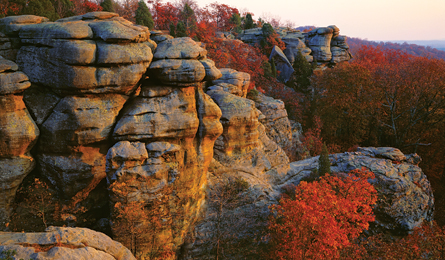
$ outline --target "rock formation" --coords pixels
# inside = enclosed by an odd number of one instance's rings
[[[23,91],[31,86],[26,75],[18,70],[17,64],[0,56],[0,184],[0,198],[0,228],[2,229],[8,221],[12,210],[11,205],[14,199],[18,187],[27,174],[30,173],[35,166],[35,160],[30,154],[30,150],[34,146],[39,135],[39,130],[30,115],[23,101]]]
[[[349,47],[346,42],[347,37],[339,35],[339,28],[334,25],[323,27],[316,28],[307,33],[303,33],[298,30],[287,28],[277,28],[275,29],[284,43],[286,48],[283,52],[286,57],[288,62],[292,65],[295,60],[296,55],[301,52],[308,62],[313,62],[314,58],[316,59],[319,64],[326,64],[333,65],[341,62],[350,60],[352,56],[349,51]],[[245,30],[236,37],[246,43],[254,45],[259,43],[263,37],[261,28],[255,28],[253,29]]]
[[[137,180],[132,184],[131,199],[143,202],[147,208],[155,206],[162,216],[162,228],[152,235],[156,242],[160,241],[176,252],[190,251],[189,259],[198,259],[206,254],[219,222],[214,217],[217,212],[214,196],[225,180],[235,181],[244,197],[241,203],[225,208],[225,214],[238,222],[228,227],[224,232],[237,233],[240,240],[253,238],[257,230],[265,226],[269,205],[277,202],[286,184],[297,184],[318,168],[318,157],[289,163],[299,140],[288,118],[283,102],[259,94],[254,101],[246,98],[251,75],[227,68],[217,69],[214,62],[207,58],[207,51],[190,38],[172,38],[156,32],[151,38],[147,27],[134,25],[114,13],[96,12],[49,22],[45,17],[23,16],[0,19],[0,52],[12,60],[0,59],[0,195],[5,198],[0,204],[2,221],[7,221],[16,189],[36,164],[36,174],[52,184],[62,205],[61,210],[73,219],[87,219],[81,224],[93,227],[116,217],[107,213],[122,197],[113,190],[107,191],[107,186]],[[411,230],[425,220],[431,220],[434,201],[429,183],[417,164],[420,158],[405,155],[395,148],[360,148],[357,152],[331,155],[332,171],[345,171],[365,167],[376,173],[375,185],[381,198],[376,208],[377,219],[370,232],[387,231],[397,234]],[[52,228],[46,233],[24,234],[0,234],[1,249],[18,249],[18,257],[52,259],[62,254],[90,258],[96,255],[101,258],[132,259],[125,249],[105,237],[84,229]],[[278,31],[287,47],[282,57],[291,61],[300,49],[309,62],[314,56],[319,62],[334,63],[350,59],[345,37],[338,35],[338,28],[331,26],[326,28],[318,28],[307,34],[288,29]],[[56,243],[63,245],[32,256],[30,246],[42,246]],[[245,40],[253,43],[261,30],[255,29],[244,33]],[[147,248],[143,241],[140,253],[149,253]],[[31,147],[36,160],[30,156]],[[246,216],[251,223],[242,219]]]
[[[0,252],[11,251],[15,251],[14,259],[41,259],[47,260],[52,259],[56,260],[75,259],[131,260],[136,259],[126,247],[103,234],[86,228],[77,228],[49,227],[46,232],[30,233],[22,233],[0,232]]]

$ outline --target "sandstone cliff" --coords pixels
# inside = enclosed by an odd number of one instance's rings
[[[178,256],[186,257],[184,251],[190,251],[190,258],[199,259],[209,252],[216,228],[214,198],[220,196],[221,184],[236,182],[244,198],[241,204],[232,205],[225,213],[233,217],[225,232],[239,232],[241,240],[255,238],[257,229],[265,225],[269,205],[277,201],[286,185],[297,184],[319,166],[317,157],[291,163],[286,153],[293,153],[298,139],[293,132],[283,102],[261,95],[253,101],[246,98],[251,75],[226,68],[218,69],[207,56],[207,51],[190,38],[174,38],[155,32],[152,36],[146,27],[136,26],[113,13],[97,12],[50,22],[44,17],[23,16],[0,19],[0,38],[4,46],[1,53],[10,60],[0,59],[0,193],[5,199],[0,202],[3,226],[8,220],[17,188],[25,177],[35,168],[33,174],[49,182],[56,191],[67,221],[77,219],[77,224],[103,230],[117,216],[109,215],[109,209],[123,198],[115,192],[106,188],[113,183],[125,183],[134,178],[138,181],[132,185],[131,198],[144,202],[147,208],[155,205],[162,214],[162,226],[154,236],[154,242],[169,245]],[[347,171],[364,166],[375,172],[377,177],[374,183],[383,198],[377,208],[378,219],[372,231],[404,232],[418,226],[424,220],[431,220],[434,201],[429,183],[413,157],[406,156],[396,149],[364,148],[355,153],[331,155],[332,170]],[[333,47],[326,49],[327,43],[347,49],[334,26],[304,35],[294,31],[280,31],[289,48],[286,57],[291,57],[292,48],[308,50],[308,46],[316,46],[312,51],[328,62],[334,62]],[[50,229],[51,232],[91,232],[80,230]],[[29,239],[26,235],[7,234],[16,240]],[[38,234],[26,243],[40,243],[35,240],[49,235]],[[139,253],[146,253],[150,250],[148,244]],[[79,248],[89,253],[99,249]],[[241,220],[250,214],[251,223]],[[8,246],[18,247],[17,242],[9,242]],[[66,251],[54,248],[54,254]]]

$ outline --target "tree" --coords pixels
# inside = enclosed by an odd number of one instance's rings
[[[185,3],[183,10],[181,12],[181,21],[184,26],[186,34],[186,35],[183,36],[188,36],[193,38],[197,29],[197,22],[194,10],[192,9],[188,3]],[[179,34],[179,31],[177,27],[177,34]],[[184,37],[182,36],[177,36],[180,37]]]
[[[50,0],[30,0],[24,7],[22,13],[23,14],[35,15],[40,16],[46,17],[52,21],[59,19],[59,17],[53,5]]]
[[[230,18],[229,23],[231,27],[231,30],[236,33],[240,33],[242,31],[241,22],[241,18],[239,14],[240,13],[233,13],[231,17]]]
[[[155,29],[154,28],[154,22],[151,14],[150,11],[144,1],[140,0],[138,4],[138,8],[136,11],[135,19],[137,24],[146,26],[151,30]]]
[[[142,182],[134,177],[124,181],[115,181],[109,186],[114,204],[113,209],[113,233],[117,240],[124,244],[137,257],[143,256],[147,259],[165,259],[172,256],[174,253],[171,248],[171,245],[166,244],[162,239],[163,219],[166,219],[166,212],[162,212],[162,206],[168,202],[167,195],[160,198],[153,199],[150,205],[136,196],[138,186]]]
[[[240,231],[245,229],[246,226],[252,226],[256,224],[255,220],[257,213],[249,210],[249,214],[246,214],[246,209],[240,209],[243,205],[252,203],[252,199],[248,196],[249,183],[239,177],[216,176],[216,182],[210,187],[208,203],[208,218],[211,222],[214,232],[209,236],[207,241],[203,241],[208,249],[208,255],[214,256],[217,259],[229,259],[234,255],[247,255],[253,252],[248,252],[252,247],[253,241],[256,237],[252,236],[248,238],[242,236]],[[239,244],[240,239],[243,243]],[[246,236],[245,232],[243,235]]]
[[[295,189],[295,199],[283,197],[278,204],[271,207],[272,213],[268,229],[270,233],[269,247],[266,256],[271,259],[325,259],[338,258],[341,249],[346,247],[365,230],[369,228],[369,222],[374,221],[372,207],[377,201],[376,191],[372,185],[368,183],[368,178],[374,178],[374,174],[365,169],[352,171],[348,174],[326,175],[316,181],[309,183],[302,181]]]
[[[310,81],[310,77],[311,77],[315,68],[314,65],[311,65],[303,55],[299,49],[295,59],[293,65],[294,72],[290,80],[285,84],[288,86],[304,94],[308,94],[310,85],[311,85]],[[317,64],[316,63],[315,60],[312,64]]]
[[[103,9],[103,11],[110,12],[115,12],[114,5],[114,4],[113,0],[104,0],[100,5]]]
[[[255,28],[255,25],[253,21],[252,16],[250,13],[247,13],[244,20],[244,28],[245,30]]]
[[[155,0],[152,6],[153,14],[153,18],[155,25],[156,28],[162,30],[169,30],[170,26],[170,24],[176,25],[179,20],[180,13],[177,7],[168,2],[164,4],[159,0]]]
[[[188,36],[186,28],[183,22],[181,21],[180,20],[177,24],[176,29],[176,37],[184,37]]]
[[[234,15],[239,13],[238,9],[229,6],[225,4],[220,4],[217,2],[213,2],[215,3],[210,4],[211,11],[210,12],[213,19],[211,19],[215,22],[217,30],[222,31],[230,31],[237,24],[233,24],[231,19]],[[241,19],[238,14],[239,20],[239,24],[241,23]],[[236,23],[237,22],[236,17],[235,18],[234,22]]]
[[[331,174],[329,155],[329,153],[325,143],[324,142],[322,149],[319,159],[318,175],[323,176],[327,174]]]

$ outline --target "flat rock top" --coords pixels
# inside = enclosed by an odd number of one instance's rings
[[[19,37],[23,39],[98,39],[108,42],[144,42],[149,40],[150,32],[147,27],[136,25],[114,13],[106,12],[93,12],[82,15],[60,19],[55,22],[48,22],[48,19],[43,17],[26,15],[22,16],[7,17],[0,20],[0,31],[2,28],[8,33],[19,31]]]
[[[203,48],[195,41],[188,37],[181,37],[179,38],[175,38],[166,40],[161,42],[158,46],[154,55],[154,59],[201,59],[206,57],[207,51]]]
[[[36,24],[46,22],[50,21],[49,20],[48,18],[39,16],[31,15],[21,15],[19,16],[10,16],[0,19],[0,25],[4,25],[21,24]]]

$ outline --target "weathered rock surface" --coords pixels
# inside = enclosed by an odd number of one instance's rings
[[[330,155],[331,166],[331,170],[337,172],[347,172],[364,167],[375,173],[376,178],[368,181],[375,187],[378,192],[379,199],[374,210],[376,217],[376,221],[371,223],[369,232],[373,233],[380,232],[389,232],[395,235],[405,234],[410,231],[419,226],[425,221],[432,221],[434,208],[434,199],[431,186],[426,176],[418,166],[414,165],[407,161],[405,155],[395,148],[378,148],[369,147],[365,148],[358,148],[357,152],[354,152]],[[312,171],[318,168],[318,157],[314,157],[306,160],[294,162],[290,164],[291,170],[287,177],[283,179],[283,184],[296,184],[306,177],[310,175]]]
[[[330,43],[332,38],[333,32],[332,28],[326,27],[321,27],[308,32],[308,36],[307,43],[308,47],[312,50],[314,58],[318,61],[323,62],[327,62],[331,60],[332,56]]]
[[[127,260],[136,259],[127,248],[120,243],[113,240],[102,233],[85,228],[75,228],[49,227],[46,232],[32,233],[22,233],[0,232],[0,252],[11,250],[17,251],[13,259],[52,259],[56,260],[69,259],[110,259]]]
[[[255,100],[255,105],[258,110],[264,115],[264,118],[259,121],[264,125],[267,136],[284,150],[291,161],[295,161],[297,152],[296,149],[298,145],[299,141],[299,136],[295,136],[285,108],[284,102],[265,95],[260,92]]]
[[[334,25],[323,27],[316,28],[307,33],[303,33],[297,30],[286,28],[275,28],[281,39],[285,44],[285,49],[283,53],[292,65],[299,51],[306,58],[308,62],[313,62],[314,58],[316,59],[319,64],[327,64],[334,65],[341,62],[350,60],[352,56],[349,51],[349,47],[346,42],[346,36],[339,35],[339,28]],[[259,44],[263,36],[261,28],[255,28],[253,29],[245,30],[236,37],[246,43],[254,45]]]
[[[212,80],[212,85],[218,85],[223,83],[233,85],[231,86],[222,86],[229,88],[233,86],[237,88],[240,91],[236,91],[237,94],[235,95],[246,98],[248,88],[250,84],[250,74],[242,72],[237,71],[233,69],[227,68],[220,69],[222,76],[220,79]]]
[[[23,101],[22,92],[31,85],[27,77],[24,73],[17,71],[18,67],[14,62],[7,60],[0,56],[0,157],[0,192],[4,199],[0,204],[0,229],[3,228],[11,213],[11,205],[14,199],[17,188],[25,177],[35,167],[35,160],[28,154],[36,142],[39,135],[39,130],[30,115]]]
[[[168,203],[160,205],[164,212],[171,212],[164,217],[162,231],[153,235],[155,241],[160,241],[176,250],[182,245],[186,236],[200,216],[205,199],[206,173],[213,156],[214,141],[222,133],[222,126],[220,122],[221,111],[208,95],[203,92],[204,79],[208,80],[220,77],[221,73],[214,66],[213,62],[205,58],[206,51],[189,38],[167,39],[160,42],[154,54],[155,60],[148,70],[150,78],[143,81],[139,95],[131,99],[120,113],[120,117],[114,128],[112,137],[115,144],[108,150],[106,168],[108,183],[124,182],[134,177],[139,181],[134,185],[140,190],[131,195],[151,206],[159,197],[165,198]],[[118,201],[118,195],[111,193],[111,201]],[[143,253],[147,253],[148,247]]]
[[[283,52],[278,46],[274,46],[271,53],[269,57],[269,60],[274,60],[277,71],[279,71],[278,79],[283,82],[287,82],[290,78],[294,70],[292,65]]]
[[[22,70],[30,78],[31,82],[41,84],[50,88],[57,93],[62,94],[101,93],[116,93],[127,94],[133,90],[152,60],[152,51],[148,44],[150,33],[146,27],[136,26],[112,13],[98,12],[94,15],[87,14],[63,19],[56,22],[46,22],[22,25],[17,31],[20,42],[25,45],[19,49],[16,60]]]
[[[224,129],[222,135],[217,140],[215,144],[215,151],[223,153],[227,155],[238,154],[248,152],[259,145],[258,140],[259,133],[257,129],[259,125],[258,116],[259,118],[260,112],[255,107],[255,103],[248,99],[236,96],[221,90],[210,90],[207,93],[215,102],[220,108],[222,112],[221,122]]]
[[[198,44],[198,43],[187,37],[180,38],[168,39],[158,43],[154,57],[155,61],[150,66],[150,75],[156,78],[166,85],[178,85],[185,86],[204,80],[211,80],[220,78],[221,74],[215,66],[213,61],[206,59],[207,51]]]

